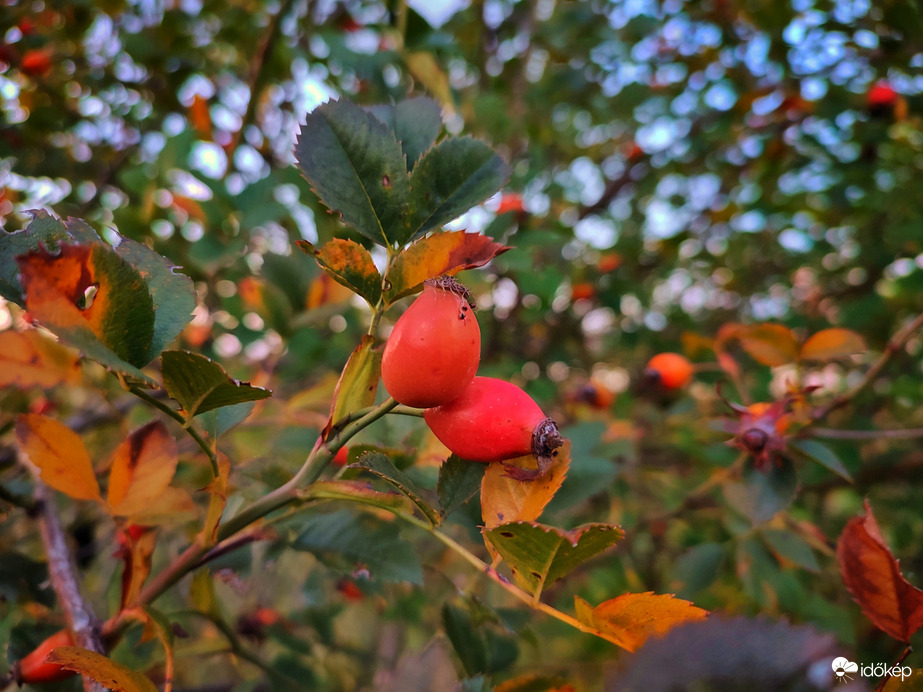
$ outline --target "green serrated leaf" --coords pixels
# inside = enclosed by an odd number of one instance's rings
[[[482,463],[463,460],[456,455],[451,455],[440,468],[437,484],[437,492],[443,515],[447,516],[458,509],[466,502],[476,495],[480,488],[486,465]]]
[[[788,530],[763,528],[760,532],[767,545],[776,556],[812,572],[817,572],[821,569],[814,553],[810,546],[804,539]]]
[[[415,164],[434,143],[441,132],[443,127],[442,112],[440,107],[433,99],[426,97],[417,97],[398,102],[394,108],[393,128],[397,138],[401,143],[406,159],[407,169],[412,171]]]
[[[394,466],[390,459],[386,455],[376,452],[369,451],[362,454],[357,463],[350,466],[362,468],[385,480],[396,488],[404,495],[409,498],[419,510],[434,526],[440,523],[441,519],[439,514],[429,503],[425,498],[425,493],[405,474]]]
[[[795,450],[810,460],[819,464],[832,471],[851,483],[853,482],[851,475],[837,455],[827,445],[812,439],[797,439],[789,442],[788,447]]]
[[[192,316],[196,303],[195,289],[191,278],[175,271],[177,267],[171,264],[167,259],[145,245],[123,237],[116,249],[116,253],[140,272],[147,285],[153,303],[154,319],[152,339],[144,359],[146,364],[158,356],[181,332]],[[71,221],[67,226],[71,229]]]
[[[794,501],[798,488],[798,477],[791,460],[781,456],[764,472],[756,469],[752,459],[748,459],[740,481],[724,484],[724,495],[730,505],[749,518],[754,525],[764,523],[789,506]]]
[[[443,625],[446,633],[468,676],[472,677],[479,674],[488,672],[488,652],[486,639],[476,627],[468,611],[445,603],[442,609]]]
[[[213,439],[245,421],[255,406],[255,402],[251,401],[227,406],[202,413],[199,420],[205,430]]]
[[[319,249],[306,241],[295,241],[304,252],[314,257],[318,264],[337,282],[361,296],[374,308],[381,296],[382,288],[382,278],[370,254],[366,248],[353,241],[346,239],[333,239]]]
[[[402,242],[452,221],[473,206],[483,201],[503,187],[510,175],[510,168],[487,144],[469,137],[446,139],[426,152],[414,168],[410,180],[410,199],[409,222],[406,234],[397,240]]]
[[[614,545],[624,536],[624,532],[614,525],[598,523],[588,524],[569,531],[533,522],[513,522],[482,531],[484,535],[497,550],[511,569],[518,583],[537,597],[543,589],[593,557]]]
[[[264,399],[272,395],[270,391],[230,378],[221,365],[204,356],[186,351],[165,351],[162,355],[162,373],[165,387],[169,395],[181,405],[187,419],[214,409]]]
[[[709,542],[694,546],[681,555],[676,562],[670,589],[682,598],[690,598],[700,591],[708,587],[718,576],[722,564],[725,559],[725,548],[717,543]]]
[[[412,545],[400,538],[399,528],[392,523],[383,522],[367,514],[357,515],[345,510],[311,517],[301,524],[301,532],[291,545],[296,549],[310,552],[330,567],[351,574],[359,564],[369,571],[372,580],[392,582],[407,582],[418,585],[422,585],[422,568],[417,554]]]
[[[295,146],[295,153],[298,166],[321,200],[328,208],[341,214],[343,221],[374,242],[385,245],[399,240],[409,183],[402,150],[392,130],[373,115],[344,98],[321,105],[307,116]]]

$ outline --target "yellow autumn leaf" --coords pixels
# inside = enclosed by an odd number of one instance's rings
[[[69,670],[75,671],[115,692],[157,692],[157,687],[145,676],[111,660],[101,654],[78,647],[57,647],[51,651],[46,658],[46,662],[60,665]]]
[[[75,499],[101,500],[100,490],[89,455],[79,435],[57,420],[37,414],[22,414],[16,421],[16,436],[21,449],[28,458],[41,471],[41,479],[49,486]]]
[[[535,457],[527,456],[501,463],[492,463],[488,465],[482,480],[481,492],[482,517],[487,529],[511,522],[536,520],[554,496],[563,482],[570,464],[570,443],[566,442],[558,451],[551,465],[543,476],[533,481],[519,481],[505,475],[504,464],[529,467],[536,467]]]
[[[634,594],[626,594],[606,601],[594,607],[579,597],[575,597],[576,616],[579,621],[596,629],[602,637],[629,651],[635,651],[651,636],[662,636],[675,626],[684,622],[706,619],[708,612],[689,602],[670,595],[658,595],[651,592]]]
[[[750,326],[743,329],[738,335],[739,342],[744,350],[756,361],[766,366],[777,366],[787,364],[795,361],[799,354],[798,342],[793,332],[782,324],[765,323]]]
[[[0,333],[0,386],[14,386],[23,388],[34,386],[49,388],[74,380],[79,374],[78,358],[75,352],[59,344],[49,337],[34,329],[21,332],[9,330]]]

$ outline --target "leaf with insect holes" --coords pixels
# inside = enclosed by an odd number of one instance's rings
[[[26,388],[35,386],[49,389],[64,383],[71,383],[79,378],[79,360],[75,352],[59,344],[37,329],[28,329],[21,332],[11,329],[0,333],[0,387],[14,386],[20,388]]]
[[[21,278],[26,296],[25,307],[35,320],[54,333],[63,341],[81,350],[88,357],[115,371],[146,382],[151,382],[138,368],[148,363],[147,355],[154,335],[154,307],[149,291],[139,271],[126,262],[105,244],[88,245],[62,245],[56,254],[40,249],[18,257]]]
[[[439,106],[433,99],[426,97],[413,97],[394,104],[385,104],[373,106],[368,110],[392,130],[400,143],[405,157],[407,169],[411,171],[418,160],[435,142],[443,128],[442,112]]]
[[[569,531],[532,522],[514,522],[483,530],[484,536],[502,557],[519,585],[537,597],[542,590],[592,558],[613,546],[624,537],[624,532],[617,526],[600,523],[588,524]]]
[[[678,624],[705,619],[708,613],[690,602],[668,595],[658,595],[651,592],[626,594],[606,601],[594,607],[579,597],[575,597],[576,616],[579,621],[598,630],[604,638],[629,651],[636,651],[651,637],[662,636]]]
[[[474,496],[479,490],[486,467],[484,464],[460,459],[457,455],[451,455],[440,467],[437,485],[437,492],[443,515],[447,516],[458,509]]]
[[[295,153],[298,166],[323,204],[333,211],[339,212],[344,222],[372,241],[384,245],[402,241],[404,208],[409,191],[409,182],[403,152],[394,132],[372,114],[344,98],[337,101],[329,101],[308,114],[296,142]]]
[[[799,347],[798,342],[793,332],[782,324],[764,323],[743,328],[738,335],[741,346],[755,361],[768,366],[777,366],[795,362],[799,355]]]
[[[886,544],[872,512],[870,504],[865,500],[865,517],[854,517],[847,524],[840,536],[837,545],[837,557],[843,581],[862,610],[875,626],[901,642],[909,643],[910,639],[923,625],[923,592],[906,581],[901,572],[897,561]]]
[[[865,352],[867,348],[863,338],[858,334],[850,330],[842,328],[830,328],[819,331],[811,336],[801,347],[800,359],[807,360],[829,361]]]
[[[439,227],[455,219],[475,205],[485,200],[503,187],[510,175],[510,167],[485,143],[466,136],[444,140],[426,152],[414,168],[410,180],[410,197],[407,232],[399,241],[405,242],[416,236]]]
[[[375,338],[365,334],[360,345],[355,349],[344,367],[336,387],[329,421],[323,432],[323,439],[328,439],[333,430],[333,426],[343,420],[350,414],[358,410],[371,406],[375,403],[381,368],[382,353],[380,349],[375,348]]]
[[[511,478],[505,474],[505,465],[535,466],[535,459],[531,455],[501,463],[488,464],[481,483],[481,494],[482,516],[485,526],[491,529],[503,524],[519,521],[533,521],[537,519],[560,487],[564,480],[570,465],[570,441],[558,449],[553,461],[545,474],[536,480],[523,482]]]
[[[420,488],[404,473],[395,467],[389,458],[385,455],[377,452],[367,451],[361,455],[357,463],[350,466],[361,468],[388,482],[409,499],[433,526],[440,524],[441,519],[439,513],[432,507],[425,497],[424,491]]]
[[[140,673],[132,670],[98,653],[78,647],[67,646],[54,648],[46,657],[45,662],[59,665],[68,670],[76,672],[108,689],[124,692],[157,692],[157,687],[146,677]]]
[[[109,478],[107,501],[111,512],[117,516],[129,516],[155,503],[171,482],[178,463],[178,452],[176,442],[161,421],[154,421],[135,430],[117,448],[113,456]]]
[[[80,436],[62,423],[48,417],[36,414],[23,414],[18,417],[16,423],[16,437],[22,451],[40,471],[42,480],[49,486],[77,500],[101,500],[100,490],[89,455]]]
[[[68,229],[60,220],[43,210],[27,211],[33,218],[23,230],[11,233],[0,231],[0,295],[22,307],[26,305],[25,291],[20,279],[20,270],[16,257],[43,250],[56,252],[62,244],[81,244],[92,245],[101,242],[99,237],[91,228],[89,234],[80,228]]]
[[[180,404],[187,419],[214,409],[267,398],[271,396],[271,391],[232,379],[221,365],[204,356],[186,351],[165,351],[162,355],[162,375],[167,393]]]
[[[335,239],[328,242],[318,249],[307,241],[296,241],[296,245],[313,257],[317,262],[334,280],[362,297],[372,306],[376,305],[381,295],[382,285],[382,278],[367,249],[354,241],[346,239]]]
[[[425,280],[447,274],[452,275],[462,270],[483,266],[499,255],[510,249],[481,234],[456,231],[452,232],[437,232],[420,239],[401,252],[395,259],[389,274],[391,286],[386,295],[386,303],[391,304],[400,298],[418,291]]]

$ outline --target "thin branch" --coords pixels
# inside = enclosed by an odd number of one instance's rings
[[[135,396],[161,411],[180,424],[187,433],[205,453],[211,465],[213,476],[217,478],[219,474],[217,451],[185,417],[166,403],[158,399],[139,387],[133,386],[128,389]]]
[[[900,439],[908,439],[923,438],[923,428],[868,430],[857,430],[822,428],[810,428],[811,436],[816,437],[830,439],[855,440]]]
[[[889,669],[884,677],[876,688],[876,692],[882,692],[890,679],[893,677],[892,671],[896,668],[900,667],[903,662],[913,650],[912,646],[908,644],[899,658]]]
[[[277,13],[271,17],[270,22],[254,52],[248,79],[249,99],[245,113],[241,120],[241,126],[232,136],[231,140],[225,148],[229,155],[236,150],[241,137],[248,126],[254,120],[259,100],[257,92],[263,80],[263,71],[272,48],[280,33],[281,20],[287,15],[293,4],[293,0],[284,0]],[[232,170],[229,165],[228,171]]]
[[[58,601],[63,609],[68,626],[73,634],[77,645],[100,654],[105,653],[100,636],[99,623],[91,607],[83,597],[77,578],[77,570],[64,531],[57,513],[53,494],[45,483],[40,480],[38,471],[33,465],[27,464],[35,481],[34,498],[40,533],[47,559],[50,579]],[[84,677],[84,689],[88,692],[103,692],[106,688]]]
[[[872,384],[891,359],[893,355],[903,349],[906,344],[917,330],[923,327],[923,312],[895,333],[878,359],[872,365],[859,382],[846,392],[836,397],[828,404],[815,411],[813,417],[817,420],[823,419],[833,411],[846,405],[867,387]]]

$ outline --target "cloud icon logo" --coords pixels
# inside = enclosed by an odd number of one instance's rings
[[[838,657],[832,661],[831,666],[838,682],[845,682],[852,679],[849,673],[854,673],[858,672],[859,668],[858,664],[850,661],[844,657]]]

